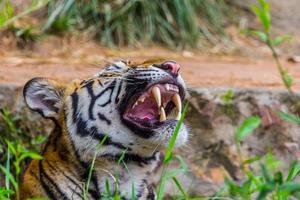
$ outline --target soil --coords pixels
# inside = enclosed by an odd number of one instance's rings
[[[43,41],[37,42],[29,49],[25,50],[9,47],[0,49],[0,84],[10,84],[22,86],[30,79],[37,76],[54,78],[62,81],[67,82],[73,79],[82,78],[93,74],[101,69],[108,62],[122,58],[137,61],[141,61],[156,58],[162,58],[176,60],[181,66],[181,72],[189,87],[218,87],[251,88],[284,89],[284,88],[274,62],[267,51],[261,51],[260,57],[249,57],[234,55],[222,55],[205,53],[202,51],[175,51],[157,46],[153,47],[137,49],[121,48],[105,48],[94,42],[83,40],[78,40],[78,38],[62,38],[50,37]],[[300,89],[300,63],[295,63],[287,62],[286,58],[282,58],[282,63],[290,72],[294,79],[294,90]],[[257,48],[252,48],[257,54]]]

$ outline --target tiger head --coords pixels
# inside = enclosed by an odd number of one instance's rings
[[[64,133],[69,138],[76,150],[84,156],[90,157],[101,140],[105,143],[101,149],[101,155],[118,155],[125,150],[134,155],[149,156],[167,146],[170,139],[173,134],[177,123],[181,116],[182,108],[182,103],[185,98],[186,90],[185,84],[178,72],[180,68],[179,64],[173,61],[168,61],[157,63],[151,63],[147,62],[140,64],[133,64],[123,61],[119,61],[109,65],[103,70],[91,77],[80,81],[76,80],[66,85],[61,84],[53,80],[42,78],[34,78],[27,83],[24,88],[24,95],[26,103],[31,109],[40,113],[43,117],[53,119],[58,126],[60,126]],[[178,147],[186,143],[188,135],[186,127],[182,123],[175,145]]]

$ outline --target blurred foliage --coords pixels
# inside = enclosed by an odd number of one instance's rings
[[[284,172],[280,170],[281,161],[275,158],[272,153],[269,153],[262,158],[258,159],[256,158],[251,161],[246,164],[248,164],[260,161],[260,168],[259,172],[254,172],[251,170],[245,169],[243,172],[246,178],[241,182],[237,182],[233,181],[228,178],[225,179],[225,187],[223,191],[218,194],[218,196],[228,196],[231,198],[238,200],[246,200],[250,199],[263,200],[278,200],[299,199],[300,195],[300,184],[294,179],[299,175],[300,169],[300,165],[298,161],[292,162],[288,170],[288,174],[285,176]]]
[[[252,7],[252,11],[256,16],[261,24],[263,29],[261,30],[255,30],[247,31],[252,35],[258,37],[260,40],[266,44],[272,53],[273,58],[275,62],[283,83],[287,90],[291,93],[292,93],[291,87],[292,87],[293,82],[293,78],[285,67],[280,62],[278,53],[275,48],[277,46],[288,40],[292,38],[288,35],[284,35],[278,36],[274,38],[271,35],[271,30],[272,26],[271,19],[270,6],[270,2],[266,0],[257,0],[257,4],[253,5]]]
[[[229,177],[225,177],[225,184],[212,199],[218,199],[227,198],[238,200],[248,200],[252,199],[261,200],[277,200],[300,199],[300,184],[296,179],[300,172],[300,164],[298,160],[293,161],[289,166],[287,174],[282,170],[282,162],[276,158],[272,152],[270,152],[263,156],[256,156],[248,158],[244,161],[240,143],[246,139],[248,135],[253,134],[256,129],[261,125],[261,118],[253,116],[244,120],[237,130],[235,134],[236,148],[237,146],[239,157],[239,163],[241,170],[242,180],[233,180]],[[290,118],[285,117],[283,119],[290,122]],[[259,169],[255,170],[258,165]]]
[[[7,109],[2,108],[4,109],[0,109],[0,130],[1,134],[0,141],[0,176],[4,182],[4,186],[0,185],[0,199],[3,200],[15,199],[20,200],[19,187],[22,173],[29,160],[34,159],[42,159],[42,156],[37,153],[40,149],[41,144],[46,140],[46,136],[42,135],[37,135],[34,137],[30,137],[26,132],[26,128],[20,124],[20,116],[14,115]]]
[[[170,47],[198,47],[202,44],[206,44],[211,43],[216,44],[221,36],[225,36],[223,31],[224,17],[228,9],[223,0],[161,0],[115,0],[111,1],[103,0],[43,0],[39,1],[35,0],[31,0],[31,5],[26,9],[20,13],[16,13],[10,0],[3,0],[0,4],[0,28],[13,27],[15,22],[23,16],[43,7],[45,10],[46,16],[39,28],[44,33],[50,33],[59,34],[67,32],[88,32],[103,44],[110,46],[120,45],[137,46],[141,44],[148,44],[152,42],[157,42]]]
[[[127,45],[132,46],[141,42],[147,43],[154,41],[165,44],[171,47],[182,46],[196,47],[198,42],[201,37],[211,41],[212,32],[222,33],[222,15],[225,5],[220,1],[194,0],[189,0],[185,1],[179,0],[166,0],[162,1],[158,0],[147,1],[143,0],[112,1],[84,0],[65,0],[63,1],[52,1],[48,7],[48,20],[43,29],[44,31],[59,32],[72,29],[86,30],[87,29],[94,33],[97,39],[108,46],[121,45]],[[200,20],[203,19],[201,25]]]

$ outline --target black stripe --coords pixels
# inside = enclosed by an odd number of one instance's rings
[[[103,85],[100,79],[97,79],[98,83],[102,88],[103,86]]]
[[[75,155],[80,165],[81,171],[84,171],[84,173],[80,173],[79,176],[81,177],[82,181],[82,182],[87,181],[88,176],[89,172],[89,167],[88,163],[84,162],[81,158],[80,153],[79,155],[78,150],[76,150],[73,142],[72,141],[73,150],[74,148]],[[97,191],[91,190],[89,188],[89,194],[94,198],[92,199],[98,200],[100,199],[100,195]],[[94,181],[98,179],[93,176],[95,176],[93,172],[91,178],[92,182],[97,190],[98,190],[98,183],[94,183],[96,182]]]
[[[110,90],[110,95],[108,101],[100,105],[101,107],[105,107],[107,105],[112,102],[112,95],[115,87],[116,81],[115,79],[104,91]],[[102,93],[103,91],[101,92],[102,94],[101,95],[105,93]],[[98,96],[97,98],[99,98]]]
[[[82,137],[91,137],[96,140],[98,141],[102,141],[104,139],[105,135],[106,134],[99,133],[97,128],[94,126],[89,129],[87,126],[87,122],[85,121],[80,117],[79,117],[76,126],[77,124],[77,134],[81,136]],[[133,150],[129,147],[126,147],[120,143],[112,141],[111,137],[107,137],[104,143],[104,145],[111,145],[123,150],[125,149],[129,149],[127,150],[129,151]]]
[[[111,125],[111,120],[110,120],[105,117],[106,116],[100,113],[98,113],[98,115],[99,119],[104,121],[109,125]]]
[[[155,200],[155,194],[152,186],[150,185],[147,186],[148,193],[146,199],[149,200]]]
[[[148,73],[141,73],[139,74],[138,74],[137,78],[146,77],[152,76],[154,74]]]
[[[109,154],[110,153],[106,154],[100,156],[116,161],[118,161],[119,160],[121,156],[123,156],[123,160],[125,163],[130,162],[135,162],[139,164],[141,166],[143,166],[143,164],[149,164],[151,162],[156,160],[156,154],[159,152],[155,152],[152,156],[148,157],[143,157],[139,155],[135,154],[128,153],[122,154],[115,154],[117,155]]]
[[[93,81],[93,79],[89,79],[81,81],[80,85],[82,86],[89,83]]]
[[[48,164],[52,171],[57,172],[61,174],[65,177],[77,187],[75,188],[78,188],[83,192],[82,188],[74,179],[69,176],[63,171],[62,171],[59,167],[55,168],[54,167],[52,164],[51,165],[49,161],[45,160],[47,164]],[[76,194],[80,196],[80,193],[76,192]]]
[[[42,163],[44,161],[40,161],[39,163],[40,175],[42,187],[43,187],[47,194],[51,199],[55,200],[59,199],[68,200],[68,199],[65,195],[60,189],[56,183],[51,179],[45,171],[45,170]],[[51,187],[49,187],[49,184],[53,186]],[[60,196],[56,197],[56,195],[57,194]],[[48,185],[47,183],[48,181]]]
[[[78,102],[78,94],[75,92],[73,92],[71,96],[72,100],[72,106],[73,112],[72,116],[73,120],[73,123],[75,123],[77,118]]]
[[[89,118],[93,120],[95,120],[93,114],[92,110],[96,99],[95,100],[95,96],[92,88],[94,82],[91,82],[87,84],[83,87],[86,87],[88,92],[91,97],[91,100],[89,108]]]
[[[126,147],[122,144],[117,142],[113,142],[111,138],[112,137],[106,136],[106,139],[103,144],[106,145],[111,145],[123,150],[127,149],[127,151],[131,151],[132,149],[130,147]],[[91,134],[92,138],[98,141],[102,141],[105,137],[105,134],[98,133],[98,131],[96,127],[91,127],[91,131],[89,131],[93,134]]]
[[[59,141],[60,137],[61,139],[62,133],[61,127],[55,120],[54,124],[55,122],[55,127],[53,132],[52,133],[52,137],[54,136],[53,142],[54,150],[55,151],[57,151],[57,148],[59,144],[58,145]],[[59,153],[62,153],[64,152],[61,152],[61,148]],[[65,147],[64,150],[66,150],[67,151]]]
[[[73,140],[71,138],[71,143],[75,156],[75,157],[79,164],[78,167],[80,173],[78,174],[82,180],[82,182],[87,180],[88,174],[88,170],[89,168],[87,163],[82,160],[80,155],[78,151],[75,147]],[[101,198],[100,194],[96,191],[89,190],[89,194],[94,198],[92,199],[98,200]],[[96,190],[98,190],[98,183],[95,184],[93,180],[92,182],[95,186]],[[94,174],[92,174],[92,180],[96,179],[94,177],[93,178]],[[77,128],[77,134],[78,132],[78,126]],[[66,121],[66,117],[65,115],[65,119]]]
[[[95,120],[93,113],[93,110],[96,100],[102,96],[107,90],[111,90],[110,97],[108,101],[102,105],[99,105],[103,107],[105,106],[111,102],[111,98],[113,91],[113,90],[115,87],[116,80],[115,80],[112,82],[103,90],[97,95],[94,94],[93,89],[92,87],[94,82],[92,82],[84,86],[86,87],[88,92],[91,97],[91,99],[89,107],[89,117],[91,120]]]
[[[151,69],[134,69],[136,70],[132,71],[134,73],[147,72],[159,72],[159,70]]]
[[[123,83],[123,81],[121,80],[118,88],[115,100],[116,105],[119,101],[119,94],[120,94]]]

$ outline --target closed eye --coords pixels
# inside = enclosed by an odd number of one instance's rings
[[[105,69],[108,71],[117,71],[122,69],[123,68],[114,64],[109,66]]]

